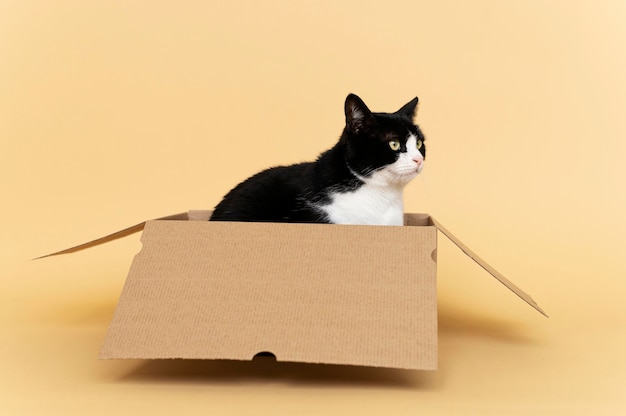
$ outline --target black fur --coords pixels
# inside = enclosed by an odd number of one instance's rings
[[[418,126],[414,125],[413,120],[418,100],[417,96],[395,113],[372,113],[358,96],[350,93],[345,100],[346,125],[338,142],[334,147],[322,153],[315,162],[310,162],[270,168],[254,175],[233,188],[215,208],[210,220],[214,221],[316,222],[325,223],[330,222],[324,212],[316,207],[330,203],[329,192],[349,192],[357,189],[363,183],[353,172],[365,177],[371,175],[375,170],[392,163],[397,159],[399,152],[406,152],[406,139],[409,132],[414,134],[423,141],[424,137]],[[400,141],[402,147],[397,151],[391,151],[388,142],[395,139]],[[419,150],[425,157],[425,145]]]

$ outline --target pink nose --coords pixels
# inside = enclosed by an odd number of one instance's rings
[[[416,158],[414,159],[413,159],[416,163],[418,167],[422,165],[423,161],[423,158]]]

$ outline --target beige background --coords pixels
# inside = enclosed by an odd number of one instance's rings
[[[321,2],[261,1],[257,2],[41,1],[0,1],[0,250],[0,414],[288,414],[623,414],[626,408],[625,311],[626,157],[626,3],[622,1],[501,1]],[[502,272],[531,294],[552,317],[543,319],[441,237],[439,255],[440,371],[429,373],[267,363],[159,362],[100,362],[95,360],[131,260],[140,247],[137,236],[78,254],[33,262],[28,259],[94,238],[142,220],[195,208],[212,208],[231,186],[265,166],[311,159],[336,141],[343,124],[343,100],[349,91],[359,94],[374,111],[394,111],[417,94],[420,98],[418,120],[427,136],[428,156],[424,173],[405,190],[407,211],[431,213]]]

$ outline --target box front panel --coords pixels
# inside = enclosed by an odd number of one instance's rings
[[[433,254],[436,246],[436,231],[434,227],[389,227],[304,224],[230,223],[191,221],[153,221],[147,223],[142,239],[143,248],[134,260],[113,321],[101,354],[101,358],[177,358],[250,360],[258,352],[269,351],[282,361],[290,361],[422,369],[435,369],[437,361],[436,268]]]

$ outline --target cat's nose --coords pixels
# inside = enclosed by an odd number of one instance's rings
[[[419,157],[415,158],[414,157],[413,161],[416,162],[416,163],[419,168],[422,164],[424,160],[423,158]]]

